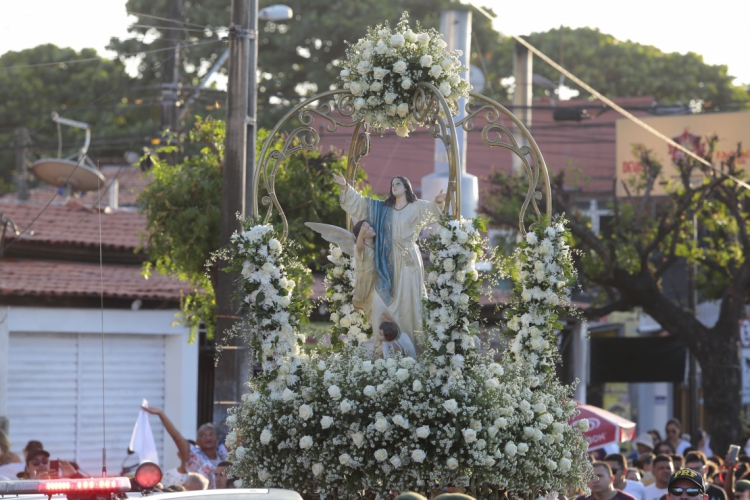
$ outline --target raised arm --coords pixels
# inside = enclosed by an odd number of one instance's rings
[[[188,442],[176,428],[169,418],[165,414],[162,409],[154,407],[142,407],[143,410],[151,414],[157,415],[160,419],[165,428],[173,440],[178,449],[178,452],[181,459],[186,462],[188,460],[190,453],[190,446]]]

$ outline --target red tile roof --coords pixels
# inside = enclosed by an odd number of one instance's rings
[[[553,118],[554,108],[547,99],[534,101],[530,132],[536,141],[551,172],[579,170],[589,181],[579,187],[582,191],[593,194],[611,190],[616,170],[615,149],[615,121],[622,116],[610,109],[595,118],[578,122],[555,122]],[[387,194],[390,181],[396,174],[407,175],[415,188],[420,187],[421,178],[433,172],[434,168],[433,160],[435,141],[426,129],[420,127],[406,139],[398,138],[392,131],[382,136],[371,135],[371,153],[362,160],[362,166],[368,174],[368,180],[376,194]],[[485,122],[482,117],[477,117],[473,131],[468,134],[467,171],[481,179],[486,178],[494,167],[510,173],[512,167],[512,153],[504,149],[487,147],[481,140],[481,131]],[[332,133],[321,126],[317,129],[321,137],[321,147],[326,150],[332,147],[348,152],[351,139],[351,129],[341,128]],[[559,102],[558,107],[586,107],[591,115],[601,109],[600,101],[575,100]],[[627,108],[646,108],[653,103],[652,97],[614,99],[617,103]],[[635,116],[647,116],[645,110],[631,110]],[[511,121],[504,117],[501,121],[506,127],[511,125]],[[318,117],[315,126],[326,123]]]
[[[81,200],[73,199],[65,205],[51,204],[35,222],[34,218],[46,207],[41,203],[0,200],[0,212],[6,218],[14,222],[21,232],[33,221],[32,225],[21,238],[23,242],[46,244],[62,244],[92,248],[99,248],[99,219],[98,210],[85,206]],[[131,252],[142,242],[138,234],[146,230],[146,217],[134,210],[117,210],[110,213],[105,212],[101,213],[101,225],[103,248]],[[9,242],[15,237],[9,229],[5,234]]]
[[[99,192],[77,193],[73,196],[86,204],[95,205],[101,197],[101,205],[108,205],[109,201],[108,189],[111,183],[112,179],[116,178],[119,184],[118,195],[118,203],[120,207],[136,207],[136,197],[150,181],[150,176],[139,169],[128,165],[122,165],[103,165],[100,170],[106,179],[106,183]],[[46,203],[55,196],[53,204],[60,204],[65,202],[60,195],[54,196],[58,191],[57,187],[45,184],[29,190],[29,202]],[[13,201],[17,199],[14,192],[3,196],[0,200],[7,201]]]
[[[77,297],[100,297],[100,269],[98,264],[88,263],[6,258],[0,258],[0,296]],[[180,291],[189,291],[187,284],[156,274],[152,275],[148,280],[143,277],[139,266],[110,264],[103,266],[104,297],[109,298],[176,301],[180,300]]]

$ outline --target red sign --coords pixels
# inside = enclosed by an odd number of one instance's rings
[[[578,403],[579,415],[569,422],[572,426],[585,417],[589,422],[589,430],[583,433],[589,444],[588,451],[592,451],[603,447],[611,443],[617,443],[627,441],[631,441],[635,436],[636,424],[622,417],[597,407]]]

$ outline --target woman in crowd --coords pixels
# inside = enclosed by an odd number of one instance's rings
[[[681,422],[676,418],[672,418],[667,421],[666,430],[667,440],[673,448],[675,454],[684,455],[685,449],[691,446],[691,444],[681,438],[682,428]]]
[[[177,447],[181,465],[176,471],[181,474],[193,472],[198,473],[210,480],[213,476],[213,472],[219,464],[227,459],[227,451],[223,444],[219,444],[218,435],[214,426],[210,423],[204,424],[199,427],[195,444],[185,439],[161,409],[152,407],[142,407],[145,411],[158,416]]]
[[[14,453],[10,451],[11,446],[11,442],[8,437],[6,433],[0,428],[0,466],[7,465],[13,463],[23,463],[20,457]]]

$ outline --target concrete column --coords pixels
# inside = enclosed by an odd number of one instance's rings
[[[573,329],[572,337],[573,347],[574,373],[575,378],[577,378],[579,382],[575,390],[574,398],[581,403],[586,403],[586,392],[589,379],[589,344],[587,323],[585,322],[577,322]]]
[[[461,50],[462,54],[459,59],[463,66],[469,68],[471,49],[471,30],[472,12],[468,10],[446,10],[441,13],[441,32],[447,45],[447,51]],[[458,161],[461,174],[461,213],[464,218],[470,218],[476,216],[478,201],[478,177],[466,173],[467,149],[467,134],[462,127],[457,127]],[[433,199],[441,190],[446,191],[448,186],[449,176],[449,166],[445,146],[441,140],[435,140],[434,173],[422,178],[421,183],[421,198],[429,200]],[[458,121],[466,116],[465,107],[467,99],[458,100],[459,114],[453,121]],[[468,72],[464,76],[468,78]]]
[[[514,107],[513,112],[523,123],[528,130],[532,124],[532,76],[533,64],[532,53],[522,44],[516,42],[513,61],[515,81],[515,88],[513,100]],[[513,154],[513,169],[514,173],[520,172],[524,171],[523,163],[518,156]],[[518,143],[519,147],[528,146],[528,142],[515,126],[515,136]]]

